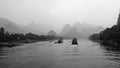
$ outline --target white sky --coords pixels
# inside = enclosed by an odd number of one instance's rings
[[[60,27],[66,24],[72,24],[76,22],[80,22],[82,23],[84,22],[90,24],[98,25],[107,27],[110,26],[114,25],[116,23],[119,12],[120,6],[120,0],[0,0],[0,17],[7,18],[19,24],[27,24],[32,21],[35,21],[43,24],[50,24],[57,27]]]

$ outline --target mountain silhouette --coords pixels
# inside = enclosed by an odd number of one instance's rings
[[[46,24],[40,24],[33,21],[34,22],[31,22],[25,26],[26,31],[38,34],[46,34],[52,29],[54,29],[54,27],[50,25]]]
[[[97,33],[103,30],[104,30],[104,28],[99,26],[96,26],[84,23],[82,24],[78,23],[74,23],[76,24],[73,24],[73,26],[71,26],[68,24],[64,26],[60,34],[59,35],[65,38],[75,38],[73,37],[80,38],[87,38],[92,34]]]
[[[16,24],[12,22],[12,24],[10,21],[10,23],[4,26],[5,30],[9,32],[12,32],[15,33],[13,32],[18,33],[24,33],[25,31],[20,27]]]
[[[13,23],[9,20],[4,18],[0,18],[0,27],[3,27],[10,23]]]
[[[62,36],[65,38],[76,38],[80,36],[80,35],[77,30],[76,28],[72,28],[69,32],[67,32]]]
[[[35,22],[31,22],[25,26],[19,25],[15,23],[14,22],[9,20],[5,18],[0,18],[0,27],[4,27],[6,31],[14,33],[28,33],[28,32],[41,35],[43,34],[47,34],[50,30],[54,29],[54,27],[50,25],[46,24],[42,25],[44,24],[39,24]]]
[[[5,18],[0,18],[0,27],[4,27],[6,31],[10,32],[14,33],[12,32],[20,33],[24,33],[24,29],[23,31],[20,26],[19,26],[13,22]]]
[[[54,30],[50,30],[47,35],[51,36],[55,36],[56,38],[57,35],[55,31]]]
[[[72,28],[70,24],[66,24],[63,28],[59,35],[62,36],[69,32],[71,29]]]

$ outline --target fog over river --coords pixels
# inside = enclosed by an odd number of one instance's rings
[[[51,42],[47,41],[43,42],[32,43],[28,44],[23,44],[23,45],[10,48],[4,47],[6,48],[0,48],[0,68],[120,68],[120,52],[108,50],[104,47],[103,47],[98,43],[93,42],[88,40],[79,39],[78,42],[78,46],[71,45],[71,40],[64,40],[64,43],[60,44],[55,44],[54,42],[56,41]]]

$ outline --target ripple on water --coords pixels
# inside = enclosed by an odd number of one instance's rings
[[[120,68],[119,63],[120,65],[120,53],[118,52],[112,52],[105,49],[102,49],[99,44],[92,42],[88,40],[79,40],[79,45],[77,46],[71,45],[71,41],[69,40],[65,40],[64,43],[60,44],[54,44],[54,42],[41,42],[29,44],[25,44],[22,46],[15,47],[11,48],[5,48],[1,50],[0,51],[0,67],[5,68],[5,66],[7,66],[6,68],[14,68],[12,67],[21,68],[34,68],[34,67],[38,68],[42,67],[43,68],[76,68],[118,68],[116,67]]]

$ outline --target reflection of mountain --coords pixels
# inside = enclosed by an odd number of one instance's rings
[[[75,23],[71,28],[70,25],[66,24],[68,25],[65,25],[61,33],[60,32],[60,36],[64,37],[65,38],[74,38],[72,37],[81,38],[88,38],[89,36],[90,35],[94,33],[97,33],[103,30],[103,28],[98,26],[88,25],[90,24],[85,24]]]

